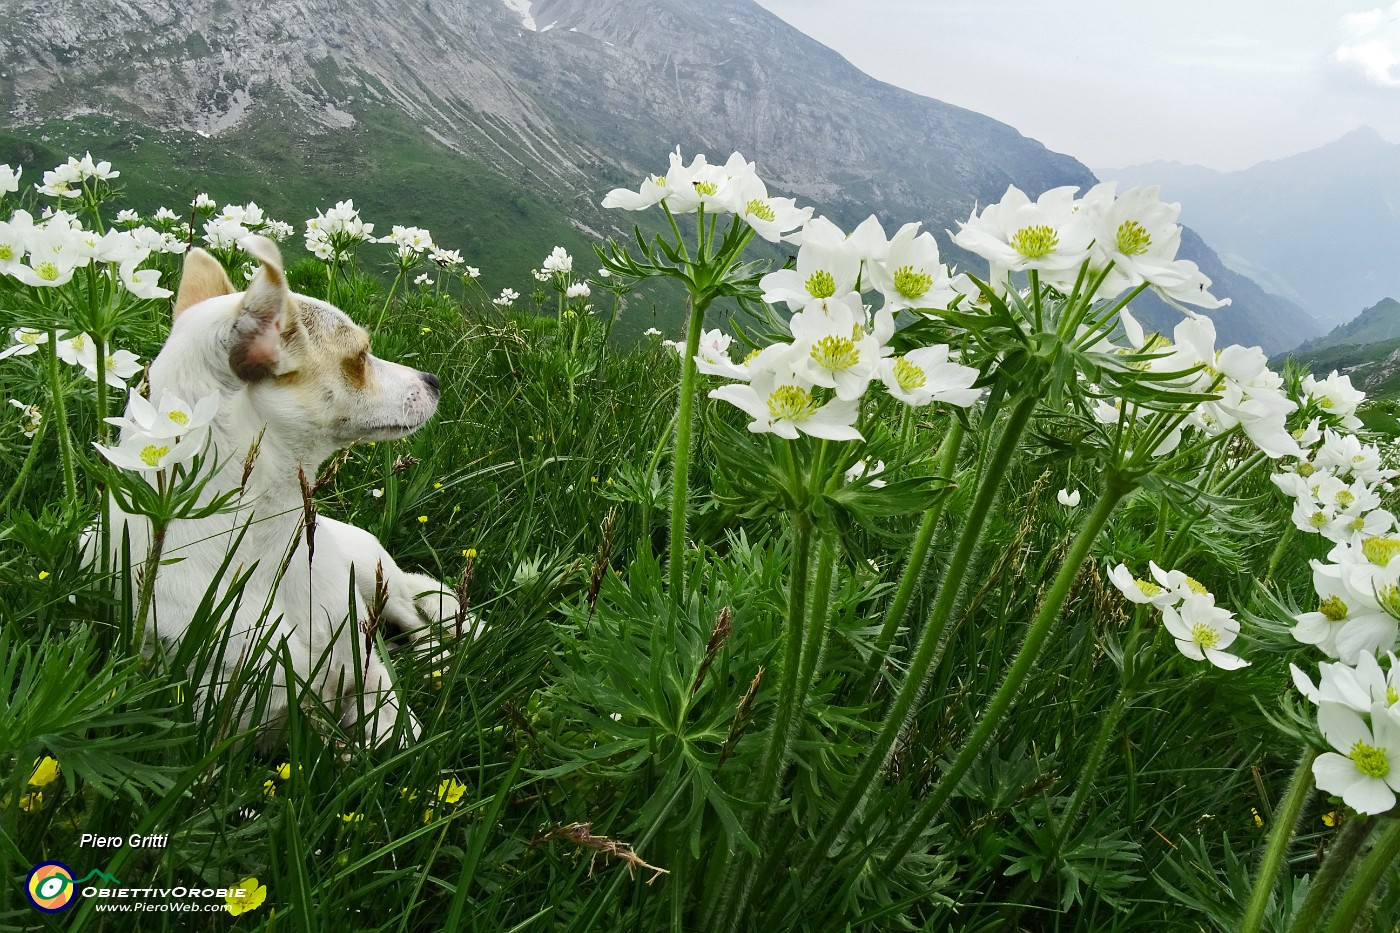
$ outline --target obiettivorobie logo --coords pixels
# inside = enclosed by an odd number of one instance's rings
[[[46,861],[33,866],[26,880],[25,891],[30,902],[36,909],[48,913],[58,913],[70,907],[75,899],[79,887],[95,879],[109,885],[120,886],[121,882],[111,875],[98,869],[93,869],[83,878],[75,880],[72,870],[66,864],[55,861]]]

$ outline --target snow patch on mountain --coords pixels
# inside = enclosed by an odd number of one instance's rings
[[[532,0],[503,0],[506,6],[519,14],[525,27],[531,31],[538,31],[538,26],[531,13]]]

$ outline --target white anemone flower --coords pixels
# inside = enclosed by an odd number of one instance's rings
[[[107,422],[131,433],[141,434],[153,439],[175,438],[205,429],[217,415],[220,399],[219,392],[211,393],[191,405],[170,392],[164,392],[155,404],[141,396],[138,392],[132,391],[129,396],[126,414],[123,418],[107,418]]]
[[[1057,492],[1057,500],[1061,505],[1070,509],[1074,509],[1080,506],[1082,499],[1080,491],[1077,489],[1071,490],[1067,488],[1063,488]]]
[[[886,358],[880,361],[879,375],[891,395],[913,407],[922,407],[934,401],[964,407],[972,404],[981,396],[981,390],[972,387],[978,376],[978,370],[951,361],[948,345],[940,344],[934,346],[915,349],[901,356]]]
[[[1375,814],[1390,810],[1395,805],[1395,791],[1400,790],[1400,719],[1378,704],[1372,708],[1369,727],[1360,712],[1338,703],[1325,702],[1318,709],[1318,725],[1324,736],[1336,751],[1322,754],[1313,762],[1313,775],[1320,790],[1340,796],[1345,804],[1363,814]]]
[[[1178,650],[1188,658],[1198,661],[1205,660],[1222,669],[1232,670],[1247,666],[1249,662],[1223,650],[1233,643],[1239,632],[1239,623],[1228,610],[1215,606],[1213,598],[1192,594],[1184,598],[1179,607],[1169,606],[1162,607],[1164,626],[1174,639]]]
[[[131,294],[142,299],[162,299],[170,297],[174,292],[159,285],[160,271],[153,269],[135,269],[140,260],[130,260],[119,265],[119,275],[123,285]]]
[[[885,313],[880,317],[875,328],[867,328],[865,313],[858,294],[853,291],[842,298],[815,300],[790,320],[789,325],[794,338],[799,373],[816,385],[834,389],[839,399],[858,400],[866,391],[880,363],[883,342],[893,333],[893,317]]]
[[[35,227],[32,216],[28,212],[21,210],[13,212],[8,221],[0,219],[0,274],[10,274],[21,265],[28,250],[28,243]]]
[[[802,231],[802,240],[794,269],[785,269],[768,273],[760,281],[764,301],[772,304],[785,303],[792,309],[802,309],[815,300],[847,295],[855,290],[860,271],[860,259],[840,228],[823,216],[806,224]]]
[[[1135,577],[1123,562],[1108,571],[1108,579],[1130,602],[1141,605],[1153,605],[1160,608],[1179,602],[1180,597],[1176,592],[1166,589],[1151,581]]]
[[[1340,374],[1334,370],[1323,380],[1310,374],[1303,379],[1302,390],[1330,415],[1335,416],[1342,427],[1353,432],[1360,430],[1364,425],[1356,415],[1357,408],[1366,400],[1366,393],[1354,388],[1349,376]]]
[[[867,266],[872,283],[883,295],[886,308],[893,312],[906,308],[927,309],[942,309],[950,305],[958,293],[953,289],[946,265],[941,262],[937,245],[931,232],[919,233],[919,223],[909,223],[900,228],[888,242],[884,261]]]
[[[709,397],[728,402],[741,409],[753,419],[747,428],[753,433],[772,433],[788,439],[795,439],[801,434],[833,440],[861,440],[862,436],[853,426],[859,414],[859,404],[853,400],[832,399],[824,404],[818,402],[812,391],[813,383],[799,376],[795,368],[795,350],[791,345],[776,344],[762,350],[750,364],[751,382],[726,385],[710,392]]]
[[[0,352],[0,360],[15,356],[29,355],[37,352],[38,348],[48,342],[48,336],[46,332],[28,328],[18,328],[12,331],[14,344]]]
[[[541,264],[541,271],[550,274],[566,274],[571,272],[573,268],[573,258],[563,246],[556,246]]]
[[[1375,655],[1362,651],[1354,666],[1338,663],[1319,663],[1320,683],[1315,686],[1309,677],[1295,665],[1289,665],[1295,685],[1308,700],[1316,705],[1326,702],[1338,703],[1361,713],[1370,713],[1377,704],[1388,710],[1400,703],[1400,663],[1394,653],[1386,653],[1390,663],[1389,675],[1382,669]]]
[[[0,196],[18,191],[23,170],[22,166],[14,168],[7,164],[0,164]]]
[[[746,363],[735,364],[728,352],[734,338],[718,329],[702,332],[695,359],[698,372],[735,380],[748,381],[751,373]],[[680,353],[684,352],[684,345],[677,342],[662,341]],[[651,328],[648,333],[661,334],[657,329]]]
[[[128,386],[126,381],[141,372],[143,367],[137,355],[128,350],[119,349],[108,351],[105,361],[105,381],[108,386],[119,389],[124,389]],[[78,362],[90,380],[98,381],[96,348],[89,342],[89,351],[80,357]]]
[[[1180,205],[1161,202],[1158,187],[1135,187],[1115,197],[1115,183],[1107,182],[1090,189],[1081,201],[1082,209],[1088,211],[1095,230],[1093,252],[1095,268],[1101,269],[1113,263],[1100,291],[1100,297],[1110,297],[1145,283],[1179,283],[1181,272],[1176,268],[1175,259],[1180,244],[1181,228],[1176,222],[1180,212]]]
[[[737,214],[762,238],[771,243],[778,243],[786,233],[800,228],[810,220],[813,212],[811,207],[798,208],[794,199],[771,197],[765,185],[757,174],[738,177],[732,181]]]
[[[1073,195],[1077,189],[1069,186],[1050,189],[1033,202],[1015,186],[1010,186],[1000,202],[986,207],[979,216],[975,211],[952,238],[956,244],[985,258],[993,268],[992,280],[1002,281],[1009,273],[1038,270],[1049,284],[1069,288],[1081,263],[1088,255],[1094,233],[1083,211],[1077,211]]]
[[[189,434],[179,441],[169,438],[155,438],[136,432],[128,433],[115,448],[93,443],[97,450],[108,460],[121,469],[138,472],[155,472],[190,460],[201,451],[208,433],[202,431]]]
[[[13,398],[8,400],[10,405],[19,409],[21,414],[21,432],[28,438],[32,439],[37,431],[42,420],[42,409],[36,404],[28,404]]]

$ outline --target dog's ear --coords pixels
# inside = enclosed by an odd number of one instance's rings
[[[190,307],[207,299],[224,295],[233,294],[236,290],[220,263],[202,248],[194,247],[186,254],[173,314],[174,319]]]
[[[256,235],[251,235],[240,241],[239,246],[262,264],[254,275],[246,292],[234,325],[229,354],[230,365],[235,374],[247,381],[254,381],[275,374],[283,354],[281,337],[283,330],[292,320],[292,297],[284,273],[279,249],[270,239]]]

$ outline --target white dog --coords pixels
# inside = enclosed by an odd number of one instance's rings
[[[276,245],[254,235],[239,244],[262,264],[245,292],[236,292],[218,261],[198,248],[187,253],[170,334],[148,372],[152,399],[168,392],[190,402],[218,392],[220,407],[211,427],[209,455],[221,464],[204,498],[241,489],[234,510],[207,518],[173,522],[167,531],[148,627],[167,648],[180,641],[235,542],[225,579],[251,571],[234,610],[227,614],[227,647],[200,686],[202,703],[222,695],[238,673],[272,661],[275,684],[262,716],[271,723],[285,715],[288,695],[281,658],[284,647],[297,681],[309,685],[348,727],[363,721],[365,739],[376,744],[390,738],[401,709],[388,668],[371,646],[366,658],[360,625],[376,596],[377,576],[388,589],[381,618],[421,639],[429,621],[455,616],[459,604],[448,589],[430,577],[402,572],[371,533],[319,516],[314,523],[314,553],[308,562],[300,471],[313,483],[319,466],[336,451],[356,442],[400,439],[422,426],[435,412],[440,391],[437,376],[373,357],[366,332],[335,306],[290,292]],[[149,520],[113,509],[113,552],[127,536],[133,563],[139,564],[151,540]],[[420,728],[406,708],[404,729],[416,739]],[[250,450],[255,450],[250,473],[244,474]],[[255,726],[244,712],[237,725]]]

